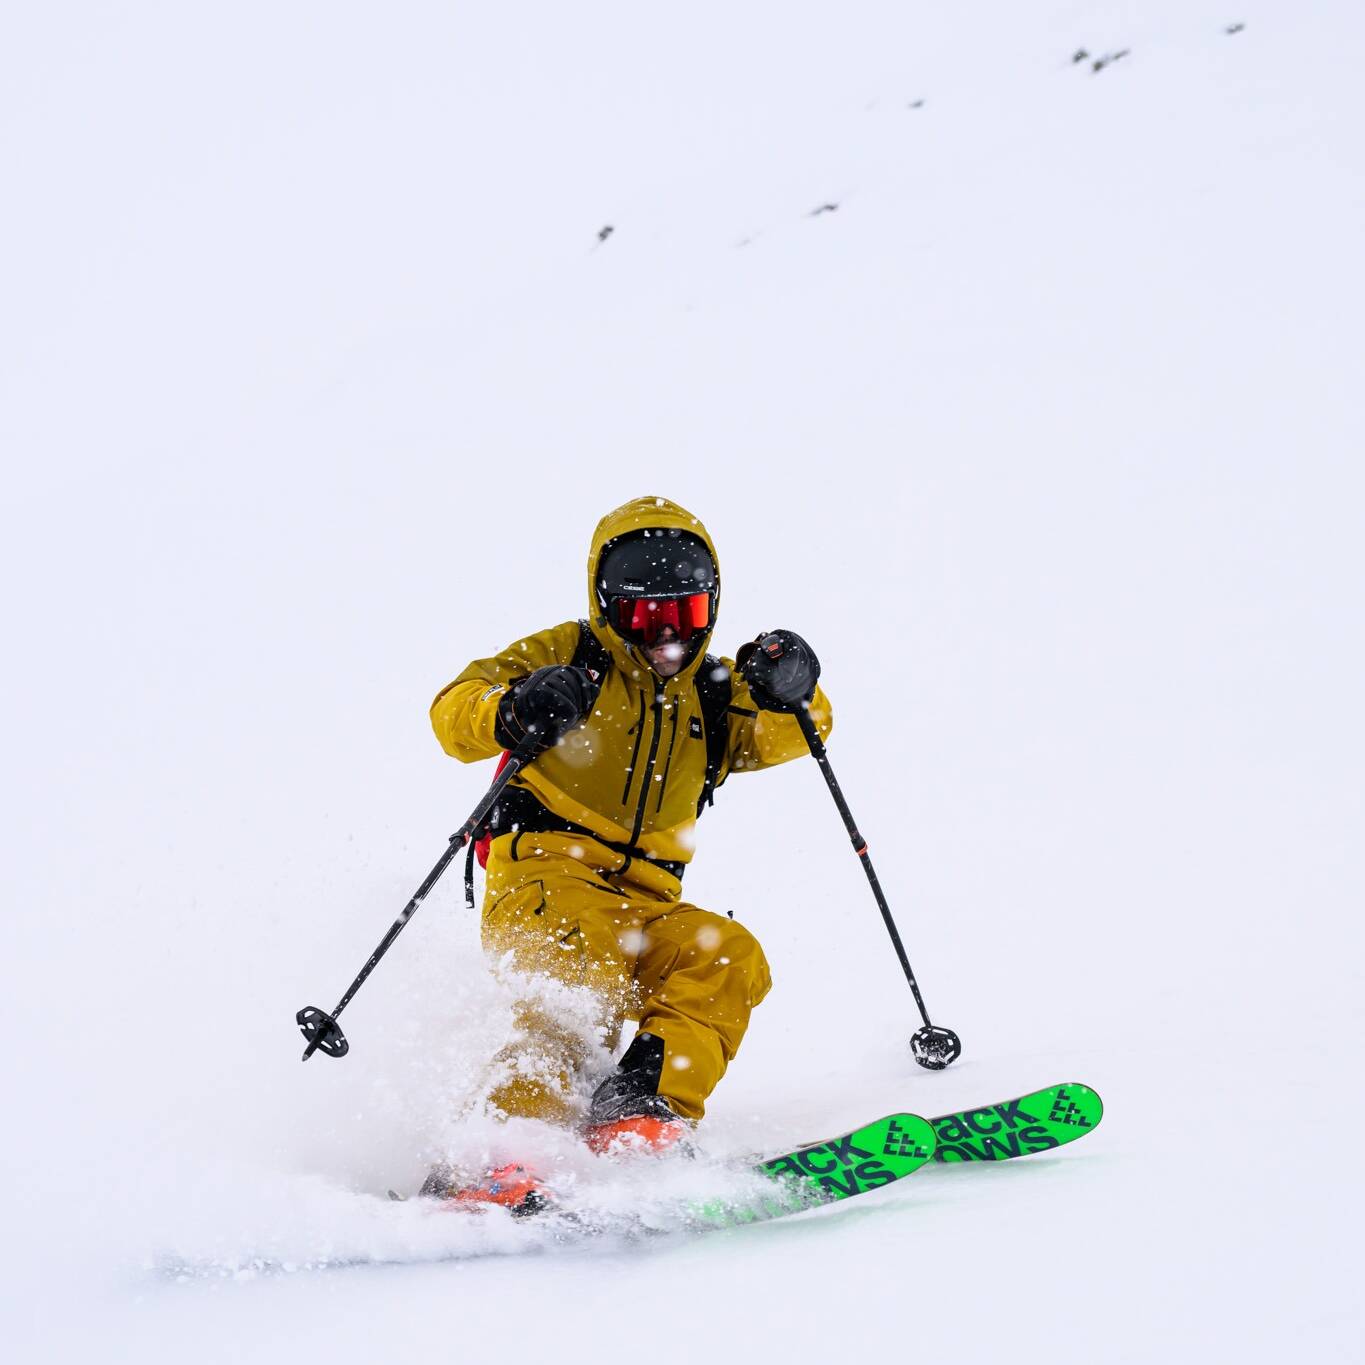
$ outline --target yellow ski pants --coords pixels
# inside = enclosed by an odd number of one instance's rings
[[[770,990],[769,966],[755,937],[733,920],[668,897],[662,873],[646,864],[636,878],[606,877],[567,851],[572,841],[559,835],[539,835],[537,852],[510,859],[511,835],[495,841],[488,860],[482,941],[489,953],[509,957],[514,969],[590,990],[609,1047],[616,1045],[625,1019],[638,1019],[639,1029],[663,1040],[665,1052],[658,1091],[683,1118],[701,1119],[705,1102],[738,1050],[752,1010]],[[587,1057],[589,1043],[554,1017],[542,1001],[527,1001],[518,1008],[519,1038],[499,1057],[501,1078],[489,1098],[504,1114],[571,1122],[573,1079]]]

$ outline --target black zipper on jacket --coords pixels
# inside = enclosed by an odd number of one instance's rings
[[[627,769],[625,786],[622,793],[621,802],[623,806],[627,803],[643,736],[645,712],[645,695],[641,689],[640,700],[640,714],[635,727],[636,738],[630,765]]]
[[[656,692],[653,703],[654,721],[650,747],[641,786],[641,790],[631,834],[628,844],[632,847],[636,845],[642,826],[650,788],[649,784],[658,751],[662,728],[662,692]]]
[[[656,813],[661,812],[662,802],[666,789],[676,742],[681,699],[674,698],[670,742],[659,790],[658,799],[656,803]]]

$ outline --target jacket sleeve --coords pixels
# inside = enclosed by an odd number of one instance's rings
[[[733,676],[727,772],[750,771],[769,767],[809,754],[809,749],[795,715],[761,710],[754,703],[749,687],[735,667],[733,660],[725,659]],[[818,686],[808,709],[822,740],[827,740],[833,728],[832,708],[825,693]]]
[[[501,754],[502,748],[493,735],[499,703],[509,686],[543,666],[571,663],[579,637],[578,622],[572,622],[521,638],[496,655],[473,661],[436,696],[430,710],[432,727],[444,751],[463,762],[472,762]]]

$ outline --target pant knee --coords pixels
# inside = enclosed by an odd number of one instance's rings
[[[762,947],[754,935],[742,925],[725,917],[710,914],[696,932],[695,939],[698,956],[708,969],[734,983],[730,993],[743,996],[748,1007],[752,1008],[761,1002],[771,988],[770,968]]]

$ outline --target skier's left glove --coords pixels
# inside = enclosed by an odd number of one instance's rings
[[[763,633],[755,640],[740,647],[736,659],[738,670],[748,684],[755,703],[763,710],[792,713],[802,708],[812,699],[820,673],[820,664],[812,648],[801,636],[787,629]]]

